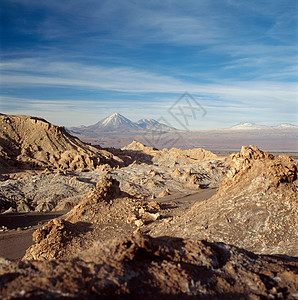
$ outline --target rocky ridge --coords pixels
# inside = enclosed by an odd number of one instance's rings
[[[51,170],[56,169],[71,171],[94,170],[101,165],[108,163],[113,166],[122,164],[122,160],[105,150],[95,148],[80,141],[79,139],[72,136],[65,131],[64,127],[54,125],[41,118],[19,115],[0,115],[0,175],[0,179],[15,178],[22,176],[27,172],[31,175],[47,169]]]
[[[200,148],[185,150],[175,148],[159,150],[155,148],[146,146],[140,142],[134,141],[132,143],[122,148],[122,151],[130,155],[138,161],[146,159],[148,159],[143,162],[167,166],[177,166],[183,164],[187,164],[195,162],[200,162],[210,160],[222,160],[219,157],[210,151]]]
[[[28,249],[24,258],[27,259],[41,259],[68,258],[73,256],[80,251],[89,248],[92,243],[97,240],[102,241],[131,234],[137,229],[137,225],[133,222],[137,219],[136,214],[140,220],[138,211],[142,207],[145,213],[145,204],[138,199],[134,198],[120,190],[118,181],[112,178],[111,174],[107,174],[100,178],[95,188],[77,205],[62,219],[54,219],[33,234],[33,240],[37,243]]]
[[[145,151],[109,149],[109,152],[123,162],[123,166],[120,168],[116,167],[112,168],[108,163],[97,167],[97,170],[88,172],[71,172],[62,170],[54,172],[50,172],[25,178],[0,182],[0,211],[4,211],[8,209],[12,211],[21,212],[37,211],[46,212],[54,210],[61,210],[70,209],[79,203],[91,189],[93,189],[100,177],[107,171],[111,172],[112,177],[119,181],[121,190],[137,197],[143,196],[148,198],[155,197],[160,197],[167,194],[172,194],[177,192],[192,193],[206,187],[218,187],[226,173],[226,163],[219,160],[215,160],[216,156],[210,152],[200,149],[185,150],[175,149],[169,151],[165,150],[159,151],[145,146],[139,143],[134,142],[133,145],[137,145],[134,149],[142,148]],[[206,160],[209,158],[215,158],[212,160]],[[195,153],[192,155],[187,153]]]
[[[150,233],[155,236],[164,235],[174,235],[185,238],[197,238],[230,243],[254,252],[270,254],[277,253],[297,256],[297,250],[298,238],[296,229],[297,225],[298,192],[297,171],[297,164],[288,157],[280,156],[276,157],[253,146],[242,148],[241,152],[230,155],[229,162],[230,170],[224,179],[217,193],[208,200],[195,204],[181,216],[174,219],[168,223],[160,223]]]

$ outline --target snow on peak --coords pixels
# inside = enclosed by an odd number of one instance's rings
[[[233,126],[228,129],[233,130],[252,130],[267,129],[271,128],[269,126],[261,125],[253,123],[248,122],[244,122]]]
[[[100,128],[102,128],[109,131],[120,130],[124,131],[125,130],[133,129],[136,130],[140,129],[138,125],[128,119],[122,115],[118,113],[114,113],[101,121],[98,124],[97,122],[97,127]]]
[[[161,123],[154,119],[141,119],[135,123],[139,125],[139,126],[145,129],[154,129],[171,130],[176,130],[175,128],[167,125],[163,123]]]
[[[298,126],[288,123],[282,123],[278,125],[277,124],[276,128],[283,129],[298,129]]]
[[[298,129],[298,126],[291,124],[287,123],[283,123],[276,126],[269,126],[263,125],[247,122],[243,123],[241,123],[228,128],[228,130],[267,130],[272,129],[270,130],[283,129]]]

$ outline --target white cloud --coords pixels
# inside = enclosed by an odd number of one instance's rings
[[[267,99],[283,99],[286,101],[292,101],[296,100],[297,92],[297,84],[292,82],[252,81],[224,81],[217,83],[196,84],[180,80],[173,77],[127,67],[115,67],[93,66],[76,63],[59,62],[49,63],[35,59],[26,59],[22,60],[9,61],[1,63],[0,67],[3,71],[3,75],[1,79],[1,86],[19,88],[41,86],[79,88],[138,93],[167,93],[180,94],[186,90],[194,94],[213,95],[227,99],[233,100],[237,99],[242,100],[255,98],[258,102],[260,98]],[[29,71],[27,70],[39,70],[37,71]]]
[[[143,114],[157,118],[165,113],[172,104],[186,90],[199,100],[202,105],[208,109],[210,115],[215,116],[215,111],[219,116],[224,112],[229,114],[229,118],[234,124],[232,116],[238,120],[240,112],[247,119],[262,118],[262,112],[266,112],[274,116],[278,116],[282,119],[289,118],[294,122],[297,111],[297,84],[289,82],[255,81],[240,82],[224,81],[220,83],[196,84],[182,81],[172,77],[132,68],[121,67],[92,66],[75,63],[58,62],[50,63],[36,59],[32,60],[23,60],[7,61],[2,63],[2,68],[7,74],[0,79],[3,87],[16,89],[44,87],[48,90],[59,86],[71,90],[70,94],[74,94],[76,89],[106,91],[113,94],[109,95],[110,100],[101,99],[87,100],[83,99],[69,100],[58,99],[54,100],[31,99],[16,97],[7,97],[3,95],[0,99],[5,111],[11,113],[18,111],[22,113],[35,114],[48,118],[56,123],[65,122],[66,126],[75,125],[73,120],[81,120],[79,124],[97,122],[99,111],[102,117],[119,110],[137,117]],[[155,101],[147,101],[148,96],[144,97],[146,94],[153,95]],[[113,95],[114,92],[121,93],[124,97]],[[40,70],[37,72],[31,72],[27,70]],[[83,118],[82,111],[87,117]],[[68,111],[67,118],[64,111]],[[135,99],[140,95],[140,100]]]

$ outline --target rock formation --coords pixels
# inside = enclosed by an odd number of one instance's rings
[[[36,244],[27,249],[24,259],[39,259],[68,258],[73,257],[79,252],[89,248],[94,241],[103,241],[130,235],[139,227],[135,222],[136,221],[143,224],[147,221],[157,220],[159,216],[158,212],[160,208],[157,202],[148,202],[133,198],[119,189],[119,182],[113,178],[109,173],[100,178],[95,188],[77,205],[62,219],[54,219],[33,233],[33,239]]]
[[[0,296],[5,299],[31,298],[145,299],[293,299],[297,298],[297,256],[298,165],[288,157],[269,154],[253,146],[243,148],[226,159],[222,159],[210,152],[200,148],[188,150],[151,148],[135,141],[123,149],[104,149],[85,144],[68,134],[63,127],[55,126],[42,119],[33,117],[0,115],[0,179],[16,178],[0,182],[0,212],[6,211],[5,218],[12,212],[45,212],[69,208],[71,210],[43,225],[36,225],[33,237],[35,244],[30,247],[21,261],[13,262],[0,258]],[[9,234],[10,227],[1,226],[5,234]],[[22,179],[24,173],[37,175]],[[14,234],[22,234],[17,229]]]
[[[71,259],[65,260],[10,262],[6,260],[0,260],[1,296],[6,299],[27,298],[55,298],[122,299],[226,299],[294,299],[297,294],[297,273],[298,261],[284,257],[257,255],[229,245],[188,239],[182,239],[170,237],[158,238],[138,234],[134,236],[103,243],[95,243],[90,249]]]
[[[175,148],[159,150],[155,148],[149,147],[137,141],[133,141],[132,143],[122,148],[123,152],[128,154],[132,156],[135,160],[148,163],[152,163],[163,166],[173,166],[184,165],[189,164],[195,162],[199,162],[211,160],[221,160],[218,156],[211,152],[201,148],[197,148],[188,150],[184,150]]]
[[[0,174],[2,179],[9,178],[15,178],[19,172],[27,172],[31,174],[39,170],[52,169],[57,169],[70,171],[89,170],[94,170],[99,166],[106,163],[113,165],[121,164],[122,160],[107,151],[98,149],[84,143],[67,133],[63,127],[54,125],[40,118],[20,115],[0,115]]]
[[[192,208],[183,215],[171,221],[167,224],[160,224],[150,232],[155,236],[165,235],[194,238],[200,238],[228,243],[259,253],[298,255],[297,248],[298,239],[297,230],[298,187],[297,174],[297,165],[289,157],[275,156],[260,150],[256,146],[243,147],[240,153],[232,154],[228,160],[230,169],[223,181],[216,195],[205,201],[196,203]]]

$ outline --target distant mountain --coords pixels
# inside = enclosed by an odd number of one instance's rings
[[[276,126],[275,127],[275,128],[282,129],[298,129],[298,126],[291,124],[287,123],[284,123],[280,124]]]
[[[159,122],[153,119],[141,119],[135,123],[142,128],[147,130],[150,129],[157,129],[168,130],[173,131],[171,130],[176,130],[175,128]]]
[[[262,125],[261,125],[253,123],[245,122],[246,123],[241,123],[233,126],[227,129],[231,130],[259,130],[270,129],[273,127]]]
[[[171,131],[176,129],[165,124],[159,122],[153,119],[142,119],[136,122],[133,122],[119,113],[115,113],[100,121],[93,125],[87,126],[71,127],[66,130],[70,133],[77,135],[92,136],[96,136],[105,133],[116,132],[123,133],[136,132],[140,132],[145,131],[151,129],[161,129],[165,131]]]
[[[269,126],[257,124],[256,123],[244,122],[246,123],[241,123],[228,128],[228,130],[267,130],[286,129],[298,129],[298,126],[287,123],[283,123],[276,126]]]
[[[94,132],[107,132],[118,131],[122,132],[125,131],[125,132],[130,131],[140,130],[139,126],[122,115],[118,113],[115,113],[91,126],[88,126],[85,128]]]

